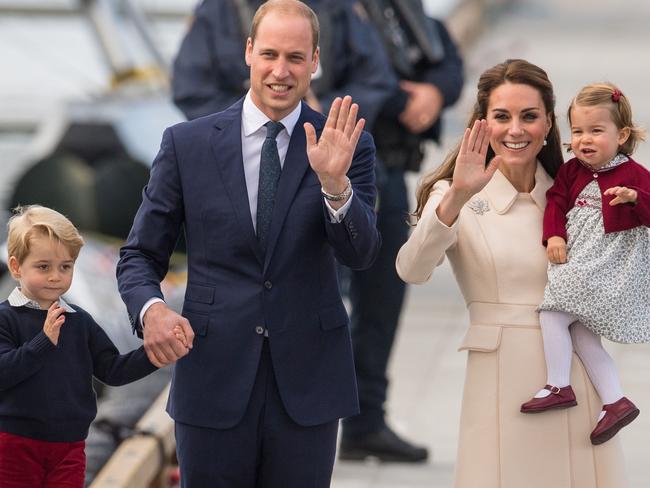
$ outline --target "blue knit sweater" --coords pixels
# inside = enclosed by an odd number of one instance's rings
[[[67,313],[56,347],[43,332],[43,325],[48,311],[24,307],[13,307],[5,300],[0,305],[0,431],[40,440],[64,442],[74,442],[86,439],[89,426],[96,414],[96,398],[92,383],[92,376],[109,385],[118,386],[135,381],[155,371],[156,367],[150,363],[142,347],[122,356],[107,335],[88,313],[79,307],[71,305],[78,313]]]

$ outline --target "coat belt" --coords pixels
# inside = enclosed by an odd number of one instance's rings
[[[500,303],[482,302],[471,302],[468,306],[471,325],[497,325],[506,327],[510,326],[539,327],[539,314],[537,311],[537,305]]]

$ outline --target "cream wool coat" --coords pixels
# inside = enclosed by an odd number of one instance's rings
[[[398,254],[396,266],[399,275],[408,283],[424,283],[447,254],[469,310],[470,326],[459,349],[468,351],[467,365],[463,398],[455,486],[461,488],[623,488],[627,485],[621,448],[617,437],[600,446],[592,446],[589,437],[601,409],[601,403],[579,359],[574,355],[571,380],[578,402],[577,407],[531,415],[519,413],[520,406],[546,383],[546,373],[542,340],[536,308],[541,302],[546,281],[547,259],[542,243],[542,218],[546,201],[545,193],[553,181],[538,163],[535,187],[531,193],[518,193],[499,170],[487,186],[464,206],[456,222],[450,228],[440,222],[435,211],[442,197],[449,187],[448,180],[436,183],[418,225]]]

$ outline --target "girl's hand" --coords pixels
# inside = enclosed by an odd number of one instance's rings
[[[635,190],[620,186],[616,186],[608,189],[604,191],[604,195],[615,195],[615,198],[610,201],[608,205],[612,206],[624,203],[631,203],[636,204],[637,200],[637,193]]]
[[[547,241],[547,253],[549,261],[554,264],[562,264],[566,263],[566,242],[563,237],[557,236],[552,236]]]
[[[491,179],[499,165],[501,160],[500,156],[495,156],[487,167],[485,165],[491,131],[486,120],[477,120],[471,129],[466,129],[462,140],[453,175],[452,187],[456,192],[464,194],[469,198],[483,189]]]
[[[188,346],[187,339],[184,333],[182,328],[178,325],[176,325],[173,330],[173,332],[177,340],[183,344],[187,349]]]
[[[64,308],[59,306],[58,301],[54,301],[50,307],[44,324],[43,330],[45,334],[56,347],[58,341],[60,330],[65,321]]]

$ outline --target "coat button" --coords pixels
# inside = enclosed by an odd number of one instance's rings
[[[598,173],[593,173],[593,178],[598,178],[598,176],[599,178]]]
[[[263,335],[265,330],[264,327],[260,326],[257,326],[255,329],[256,333],[259,335]]]
[[[272,289],[273,285],[271,281],[265,281],[264,283],[264,287],[268,290]]]

